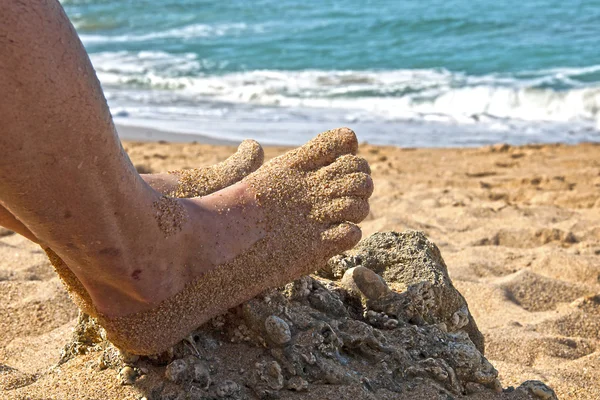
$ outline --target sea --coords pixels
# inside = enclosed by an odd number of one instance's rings
[[[89,54],[117,124],[144,127],[193,135],[201,134],[224,140],[256,139],[265,144],[299,145],[321,131],[341,126],[354,128],[361,141],[381,145],[445,147],[474,146],[496,143],[522,144],[527,143],[600,141],[600,0],[146,0],[61,0]]]

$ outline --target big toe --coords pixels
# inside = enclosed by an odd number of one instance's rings
[[[291,166],[307,170],[314,170],[324,166],[330,164],[339,157],[345,154],[355,154],[358,149],[358,142],[355,134],[350,128],[336,128],[322,133],[301,147],[286,154],[285,157]]]
[[[262,147],[257,141],[248,139],[243,141],[239,146],[236,153],[223,162],[223,164],[234,170],[239,174],[243,174],[242,176],[238,175],[239,179],[256,170],[264,163],[264,152]]]

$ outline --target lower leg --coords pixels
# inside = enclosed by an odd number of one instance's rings
[[[228,196],[214,196],[202,203],[170,201],[153,189],[139,176],[121,146],[98,81],[83,47],[58,1],[33,0],[25,3],[14,1],[0,2],[0,93],[0,111],[4,117],[0,121],[0,202],[26,227],[42,246],[51,248],[66,263],[88,291],[98,310],[109,315],[122,315],[145,309],[180,290],[189,280],[240,252],[257,240],[260,234],[258,217],[240,214],[240,207],[233,199],[249,205],[254,199],[240,187],[230,190]],[[186,186],[183,195],[193,195],[195,191]],[[225,209],[230,219],[216,218]],[[230,176],[231,170],[223,167],[219,172]],[[188,221],[191,213],[195,220],[193,224]]]
[[[146,217],[156,214],[155,205],[162,197],[142,180],[121,147],[99,84],[85,51],[58,1],[33,0],[28,2],[9,1],[0,3],[0,93],[0,111],[4,117],[0,121],[0,202],[45,246],[52,248],[74,271],[84,284],[110,287],[121,279],[123,296],[133,292],[124,279],[129,278],[139,264],[150,264],[162,248],[156,244],[140,241],[140,232],[158,237],[162,235],[155,220]],[[110,271],[95,268],[96,263],[113,264],[116,268]],[[89,275],[95,275],[95,282],[85,282]],[[167,269],[164,263],[156,268]]]
[[[32,232],[24,225],[10,212],[5,208],[0,205],[0,226],[4,227],[17,233],[38,244],[38,240]]]
[[[239,181],[250,173],[256,170],[263,162],[264,156],[261,146],[253,140],[245,140],[239,147],[237,152],[224,161],[215,165],[187,170],[173,171],[168,173],[148,174],[140,174],[141,178],[156,191],[166,196],[186,197],[203,196],[218,191]],[[0,225],[21,235],[36,243],[40,243],[32,232],[7,209],[0,204]]]

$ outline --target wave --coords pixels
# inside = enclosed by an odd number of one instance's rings
[[[130,101],[158,104],[176,101],[182,104],[192,104],[199,101],[213,101],[269,107],[335,109],[351,111],[356,118],[361,120],[376,119],[395,120],[418,119],[473,124],[503,119],[527,121],[568,122],[574,121],[590,123],[600,129],[600,82],[586,82],[586,77],[600,73],[600,66],[581,68],[565,68],[540,71],[525,71],[514,74],[500,74],[472,76],[440,69],[372,71],[328,71],[316,70],[294,71],[262,70],[239,72],[222,72],[227,64],[198,59],[193,53],[175,55],[162,52],[112,52],[92,54],[92,61],[106,90],[116,96],[127,96]]]
[[[143,42],[161,39],[171,39],[186,40],[198,38],[206,38],[228,36],[238,36],[246,34],[257,34],[265,32],[265,26],[260,24],[254,25],[249,25],[245,23],[234,23],[210,25],[198,23],[176,28],[160,31],[142,34],[108,35],[89,34],[81,33],[79,37],[85,45],[104,43],[122,43]],[[78,28],[77,23],[74,27]]]

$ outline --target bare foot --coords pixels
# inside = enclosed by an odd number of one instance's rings
[[[172,171],[168,173],[152,174],[141,174],[142,179],[158,192],[165,195],[184,198],[185,197],[203,196],[213,193],[238,182],[261,166],[264,160],[264,152],[259,143],[253,140],[244,140],[239,146],[236,152],[221,163],[195,169]],[[68,290],[75,303],[86,313],[92,314],[96,312],[92,306],[93,303],[89,294],[78,278],[58,255],[51,248],[43,247],[49,258]],[[4,219],[0,218],[2,222],[14,222],[10,227],[18,233],[37,243],[37,238],[7,211],[3,214],[4,209],[0,206],[0,217],[4,216]]]
[[[126,263],[122,264],[123,255],[116,252],[97,259],[105,266],[77,270],[78,276],[90,294],[94,313],[107,331],[109,339],[120,347],[137,354],[150,354],[159,352],[179,341],[195,328],[213,317],[269,288],[281,285],[319,268],[328,258],[355,245],[362,235],[356,224],[368,215],[368,200],[373,188],[366,161],[353,155],[357,149],[356,137],[351,130],[343,128],[323,133],[305,145],[271,161],[240,182],[206,197],[180,200],[161,198],[155,199],[156,218],[162,238],[151,238],[152,232],[140,232],[139,243],[157,243],[141,253],[138,247],[127,250]],[[106,270],[102,275],[85,272]]]

